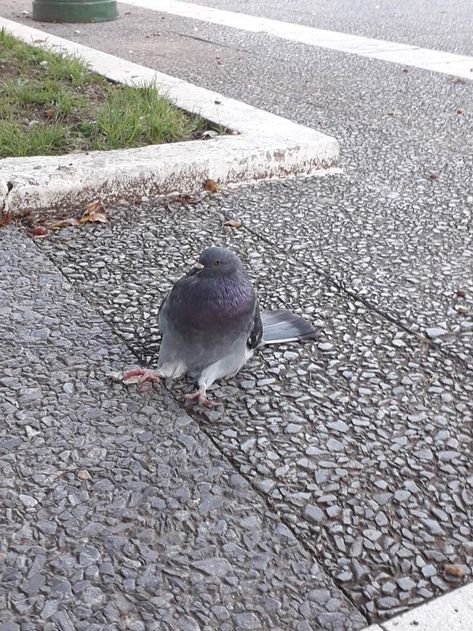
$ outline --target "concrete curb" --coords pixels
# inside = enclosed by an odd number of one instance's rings
[[[387,621],[367,627],[361,631],[410,631],[414,630],[419,631],[465,631],[473,629],[473,583],[470,583],[447,594],[439,597],[426,604],[408,611]]]
[[[236,131],[238,135],[227,135],[211,139],[125,150],[72,154],[56,157],[9,158],[0,160],[0,208],[15,214],[25,209],[46,209],[67,205],[77,206],[96,199],[106,202],[138,197],[200,190],[208,178],[225,185],[246,181],[338,172],[339,145],[334,138],[245,104],[162,73],[21,24],[0,17],[0,27],[25,42],[81,57],[95,71],[114,81],[134,85],[154,83],[167,98],[180,108],[200,115],[215,124]]]

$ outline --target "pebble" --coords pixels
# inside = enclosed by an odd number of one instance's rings
[[[324,513],[319,507],[312,504],[307,504],[304,509],[303,514],[305,518],[311,522],[315,523],[319,523],[323,522],[325,518]]]
[[[431,564],[427,564],[422,567],[421,570],[422,573],[425,578],[430,578],[436,575],[437,571],[435,566]]]
[[[291,434],[299,433],[303,428],[302,425],[297,424],[293,423],[290,423],[286,426],[285,431],[286,433]]]
[[[448,332],[447,330],[439,327],[433,327],[431,328],[427,328],[425,332],[428,338],[435,339],[441,337],[447,334]]]

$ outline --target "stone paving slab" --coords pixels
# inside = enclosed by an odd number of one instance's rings
[[[469,578],[472,558],[473,477],[471,462],[472,379],[461,361],[429,347],[346,294],[292,256],[281,253],[273,245],[244,229],[225,234],[223,226],[226,196],[192,206],[151,204],[112,210],[109,224],[99,228],[63,231],[39,244],[120,334],[141,361],[155,363],[158,346],[156,315],[162,296],[202,250],[211,243],[226,243],[241,254],[258,289],[263,307],[288,306],[311,318],[321,331],[316,344],[264,350],[236,379],[221,383],[213,392],[219,406],[211,412],[190,411],[217,445],[268,499],[366,614],[380,620],[455,587],[459,581],[443,571],[446,563],[458,564]],[[180,399],[184,385],[169,386]]]
[[[73,631],[177,629],[183,631],[223,629],[359,629],[367,623],[321,568],[311,553],[296,540],[293,529],[282,522],[191,418],[162,389],[138,393],[109,377],[137,360],[79,293],[87,289],[78,285],[76,292],[33,242],[11,227],[0,230],[0,338],[2,342],[0,361],[0,491],[2,507],[0,549],[0,628],[4,631]]]
[[[247,188],[230,194],[218,204],[218,210],[227,216],[240,219],[245,226],[310,268],[318,268],[332,282],[364,300],[413,332],[429,338],[446,352],[457,356],[473,369],[473,229],[473,197],[466,199],[464,188],[454,187],[433,191],[430,182],[424,186],[424,206],[410,204],[408,200],[418,197],[406,180],[402,195],[388,187],[374,186],[370,194],[352,177],[327,177],[299,182],[262,185],[257,191]],[[435,219],[432,215],[435,199]]]

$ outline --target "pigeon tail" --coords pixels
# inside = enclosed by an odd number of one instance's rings
[[[261,313],[261,318],[263,326],[263,345],[305,340],[314,338],[316,335],[316,331],[312,325],[301,317],[292,313],[287,310],[276,310],[274,311]]]

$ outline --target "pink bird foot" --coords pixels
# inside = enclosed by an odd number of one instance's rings
[[[185,395],[185,400],[192,402],[196,402],[208,408],[212,408],[214,404],[212,400],[207,398],[205,389],[199,389],[194,392]]]
[[[122,379],[125,383],[129,379],[139,376],[140,378],[138,382],[138,388],[142,387],[144,383],[148,382],[148,381],[153,383],[162,381],[158,371],[149,369],[139,368],[134,368],[124,373]]]

